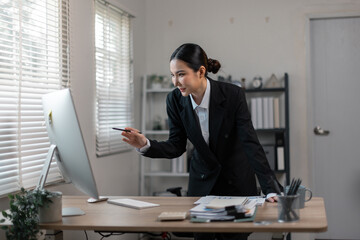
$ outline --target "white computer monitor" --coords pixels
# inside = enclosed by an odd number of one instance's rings
[[[83,138],[70,90],[69,89],[65,89],[46,94],[44,95],[42,99],[44,115],[47,129],[51,145],[37,188],[43,188],[52,157],[55,156],[58,166],[67,182],[71,182],[78,189],[94,199],[99,199],[99,196],[95,180]]]

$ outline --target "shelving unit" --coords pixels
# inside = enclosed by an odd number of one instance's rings
[[[261,145],[271,145],[276,146],[276,137],[283,139],[284,159],[284,170],[278,170],[274,173],[284,175],[288,185],[290,182],[290,167],[289,134],[289,89],[288,74],[284,73],[284,87],[278,88],[250,89],[245,90],[247,100],[253,97],[272,96],[281,96],[284,104],[281,109],[283,113],[283,118],[282,125],[278,128],[256,129]],[[165,123],[167,118],[166,107],[166,95],[174,89],[168,88],[152,89],[148,81],[147,76],[143,76],[142,106],[142,121],[141,130],[144,135],[150,139],[163,140],[167,140],[169,132]],[[161,185],[171,184],[155,191],[164,191],[168,187],[173,187],[178,186],[175,182],[181,182],[179,185],[186,187],[189,175],[186,171],[182,172],[178,172],[177,165],[178,160],[158,159],[151,159],[140,156],[140,191],[141,195],[152,195],[154,191],[153,186],[160,184]],[[158,115],[162,123],[161,129],[157,130],[153,130],[153,123],[158,120]],[[188,160],[183,156],[184,161]]]
[[[276,88],[247,89],[245,91],[248,103],[253,97],[276,96],[281,98],[283,102],[281,110],[283,114],[282,115],[283,117],[281,126],[278,128],[266,128],[255,129],[257,133],[260,143],[263,145],[273,144],[275,149],[276,149],[276,142],[276,138],[282,138],[283,142],[284,156],[284,170],[274,170],[276,174],[286,174],[285,178],[288,185],[290,182],[290,152],[289,145],[290,147],[289,126],[289,78],[287,73],[284,74],[284,87]],[[276,150],[275,151],[275,160],[276,162],[278,157],[276,154]]]
[[[184,154],[181,159],[153,159],[140,156],[140,195],[153,195],[155,192],[164,191],[169,187],[174,187],[178,186],[176,182],[181,182],[184,189],[187,185],[188,177],[187,168],[185,162],[186,154]],[[141,130],[144,135],[150,139],[161,140],[159,141],[168,139],[169,133],[168,127],[166,123],[167,116],[166,109],[166,95],[174,89],[172,88],[152,88],[151,84],[148,80],[148,76],[143,76],[142,97],[142,117]],[[185,165],[180,169],[179,164],[183,164]],[[154,122],[158,122],[158,126],[154,126]],[[153,128],[162,128],[155,131]],[[156,185],[160,185],[160,188]]]

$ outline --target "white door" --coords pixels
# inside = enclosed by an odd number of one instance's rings
[[[328,222],[328,232],[316,235],[320,239],[360,239],[360,17],[343,18],[317,19],[310,21],[310,71],[311,99],[312,119],[308,125],[313,129],[318,125],[323,131],[312,132],[311,140],[312,144],[311,148],[313,167],[313,188],[315,196],[324,197]],[[328,129],[329,134],[325,135]]]

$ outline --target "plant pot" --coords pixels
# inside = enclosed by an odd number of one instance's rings
[[[60,192],[53,192],[54,196],[49,199],[53,202],[50,203],[46,206],[41,207],[39,210],[39,223],[43,223],[56,222],[62,221],[62,193]]]
[[[152,89],[156,89],[157,90],[162,88],[162,84],[161,83],[157,83],[153,82],[151,86],[152,86]]]

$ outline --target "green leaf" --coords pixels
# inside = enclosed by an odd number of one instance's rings
[[[15,198],[15,200],[19,201],[23,200],[22,199],[20,195],[16,195]]]
[[[13,194],[9,194],[8,197],[11,201],[12,200],[14,199],[14,195]]]

